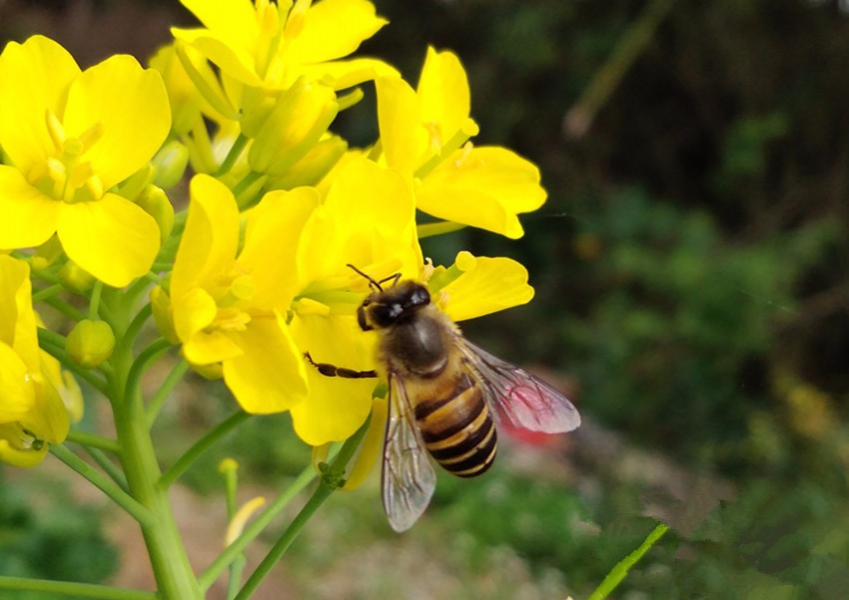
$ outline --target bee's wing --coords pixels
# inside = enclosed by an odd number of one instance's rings
[[[424,445],[402,380],[397,375],[389,374],[389,410],[384,447],[382,477],[382,491],[384,507],[391,526],[395,531],[400,532],[407,530],[415,523],[428,506],[436,485],[436,475]]]
[[[469,367],[469,371],[481,385],[485,397],[497,420],[507,422],[516,427],[544,433],[558,433],[570,431],[578,427],[582,421],[578,411],[563,394],[530,373],[481,349],[458,334],[456,342]]]

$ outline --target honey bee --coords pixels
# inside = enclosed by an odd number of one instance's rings
[[[368,280],[372,290],[357,310],[358,323],[363,331],[375,331],[379,336],[379,359],[387,376],[389,414],[386,427],[382,471],[382,493],[384,508],[391,526],[397,532],[405,531],[415,523],[428,506],[436,485],[436,475],[427,454],[448,471],[460,477],[474,477],[487,471],[493,463],[497,448],[496,422],[505,422],[516,427],[544,433],[569,432],[580,425],[580,416],[571,402],[555,389],[524,370],[490,354],[467,340],[453,321],[433,304],[426,286],[413,280],[400,281],[400,273],[378,282],[352,265],[347,265]],[[313,361],[307,352],[306,359],[324,375],[357,378],[378,376],[377,371],[355,371]]]

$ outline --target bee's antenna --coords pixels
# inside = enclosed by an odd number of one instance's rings
[[[383,289],[379,282],[375,280],[367,274],[360,270],[352,264],[345,265],[349,267],[353,270],[360,275],[365,278],[370,282],[370,286],[372,286],[382,293]]]

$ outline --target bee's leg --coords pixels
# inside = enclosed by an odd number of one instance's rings
[[[363,371],[357,371],[350,369],[341,367],[337,367],[331,364],[325,363],[316,363],[308,352],[304,352],[305,359],[323,375],[330,377],[338,377],[355,379],[364,378],[376,378],[377,374],[375,370]]]

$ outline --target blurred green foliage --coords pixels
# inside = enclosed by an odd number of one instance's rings
[[[117,555],[101,533],[102,515],[96,509],[84,506],[72,498],[65,484],[59,481],[44,479],[37,481],[15,477],[12,481],[0,468],[0,575],[95,583],[102,582],[117,570]],[[42,592],[3,591],[2,598],[12,600],[43,600]]]

